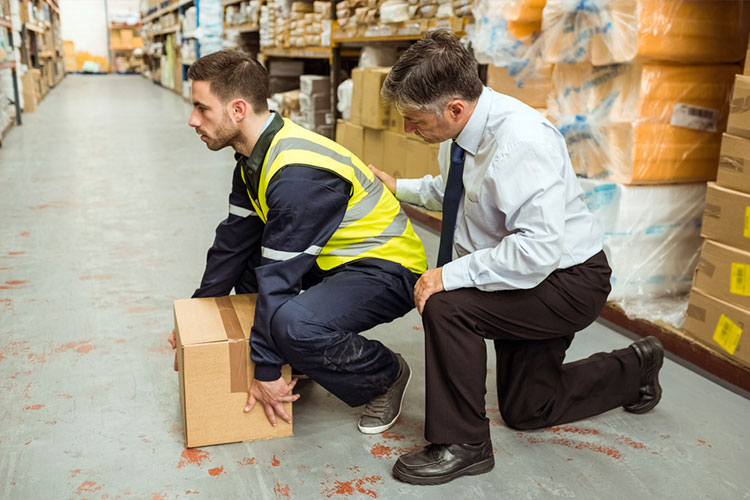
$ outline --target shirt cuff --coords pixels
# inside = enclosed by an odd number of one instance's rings
[[[281,376],[281,366],[273,365],[262,365],[256,364],[255,369],[254,378],[257,380],[266,382],[278,380]]]
[[[442,268],[442,280],[445,291],[449,291],[473,286],[469,270],[469,257],[468,255],[445,264]]]
[[[416,205],[421,205],[420,194],[422,179],[396,179],[396,191],[395,196],[400,201]]]

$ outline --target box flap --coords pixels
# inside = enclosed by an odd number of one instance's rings
[[[175,323],[182,345],[188,345],[226,341],[230,339],[236,340],[242,337],[248,339],[253,321],[256,298],[256,294],[247,294],[224,297],[174,300]],[[234,309],[238,322],[234,322],[230,307]]]

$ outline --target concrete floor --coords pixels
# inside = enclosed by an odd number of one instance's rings
[[[71,76],[49,94],[35,114],[24,114],[24,125],[13,129],[0,151],[0,499],[61,499],[318,498],[343,499],[444,498],[453,500],[578,498],[589,499],[750,499],[750,401],[667,359],[662,374],[664,400],[653,412],[639,417],[618,409],[577,424],[531,432],[517,432],[504,426],[499,415],[491,372],[487,400],[498,464],[491,473],[436,487],[415,487],[396,482],[389,473],[397,455],[422,446],[424,363],[420,317],[415,313],[369,332],[405,355],[415,373],[399,423],[386,435],[364,436],[355,429],[359,409],[351,409],[308,380],[298,386],[302,397],[295,405],[295,437],[185,450],[182,439],[177,378],[172,369],[172,353],[165,340],[172,327],[172,299],[188,297],[198,284],[216,223],[225,217],[233,161],[231,151],[209,152],[187,125],[190,108],[181,98],[136,76]],[[570,348],[570,360],[625,346],[632,340],[598,323],[581,333]],[[433,263],[438,239],[434,233],[418,228]]]

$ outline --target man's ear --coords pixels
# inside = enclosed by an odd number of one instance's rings
[[[447,107],[449,115],[453,121],[459,121],[463,118],[466,111],[466,103],[459,99],[454,99],[449,102]]]
[[[236,99],[231,101],[229,105],[229,111],[230,115],[235,122],[239,122],[243,120],[251,110],[249,104],[245,100],[241,99]]]

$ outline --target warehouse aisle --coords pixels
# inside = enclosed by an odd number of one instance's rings
[[[188,297],[198,284],[215,225],[225,216],[233,161],[231,151],[209,152],[187,125],[190,107],[176,95],[135,76],[70,76],[52,91],[35,114],[24,114],[24,125],[13,129],[0,151],[0,491],[0,499],[273,499],[442,498],[454,500],[578,498],[749,499],[750,402],[667,359],[662,375],[665,398],[653,412],[639,417],[619,409],[572,425],[521,433],[505,427],[499,416],[491,372],[487,398],[497,464],[491,473],[435,487],[415,487],[396,482],[389,473],[398,454],[421,446],[424,393],[423,340],[417,312],[369,332],[405,355],[415,373],[400,421],[388,434],[365,437],[355,429],[358,414],[308,380],[298,385],[302,397],[295,405],[295,437],[186,450],[182,442],[177,376],[172,370],[172,352],[165,340],[172,327],[172,299]],[[570,350],[570,360],[627,345],[631,340],[597,323],[578,336]],[[418,228],[434,263],[438,237]]]

